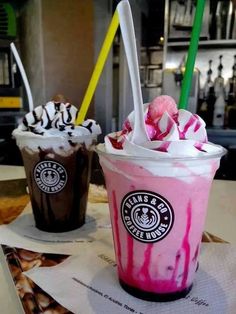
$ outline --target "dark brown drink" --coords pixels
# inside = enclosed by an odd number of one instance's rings
[[[80,145],[77,148],[73,147],[69,154],[62,155],[52,149],[41,149],[37,152],[33,152],[24,147],[21,151],[24,163],[29,190],[33,213],[35,219],[36,227],[44,231],[51,232],[63,232],[72,230],[82,226],[85,222],[85,217],[89,183],[92,152],[86,149],[85,145]]]

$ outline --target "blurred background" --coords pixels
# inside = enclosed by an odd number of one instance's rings
[[[14,0],[0,2],[0,164],[22,164],[20,155],[11,134],[29,108],[19,72],[8,45],[13,41],[18,49],[28,77],[32,91],[35,106],[44,104],[56,94],[62,94],[79,108],[88,84],[110,21],[118,1],[106,0]],[[209,140],[228,148],[228,154],[223,159],[216,178],[236,180],[236,1],[224,0],[206,0],[205,11],[188,107],[191,112],[197,113],[206,121]],[[140,75],[144,102],[148,102],[160,94],[169,94],[178,102],[184,72],[184,68],[197,0],[130,0],[134,20],[140,68]],[[106,133],[120,129],[125,118],[133,108],[133,103],[130,82],[122,39],[118,31],[94,96],[88,115],[99,122],[103,131],[100,142]]]

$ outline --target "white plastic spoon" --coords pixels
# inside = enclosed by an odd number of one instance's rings
[[[131,80],[132,91],[134,104],[134,114],[135,114],[133,135],[132,138],[132,142],[139,144],[149,140],[146,130],[144,118],[144,112],[142,95],[140,81],[139,69],[136,44],[134,28],[132,15],[130,6],[128,0],[123,0],[118,4],[117,9],[119,17],[120,26],[123,39],[126,56]]]
[[[10,47],[15,58],[17,64],[19,68],[21,75],[25,88],[27,95],[28,101],[29,111],[33,111],[34,107],[32,95],[31,90],[26,73],[24,69],[23,65],[17,50],[14,43],[12,42],[10,45]]]

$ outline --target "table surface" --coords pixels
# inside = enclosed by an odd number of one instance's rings
[[[235,226],[236,216],[236,181],[232,181],[214,180],[209,200],[208,211],[206,222],[205,230],[233,244],[236,244],[236,230]],[[24,313],[21,309],[20,303],[13,288],[13,284],[10,279],[10,275],[6,272],[6,268],[4,265],[4,257],[0,251],[0,279],[1,285],[0,294],[1,314],[9,314]],[[25,178],[24,168],[20,166],[0,166],[0,181],[5,180],[18,179]]]

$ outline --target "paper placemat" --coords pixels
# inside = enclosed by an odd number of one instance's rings
[[[117,280],[116,271],[112,246],[105,249],[100,247],[100,252],[96,253],[91,250],[85,254],[82,252],[77,256],[70,257],[60,264],[54,267],[43,267],[32,269],[25,273],[32,280],[49,294],[59,303],[74,313],[83,314],[90,314],[94,313],[99,314],[109,313],[118,314],[126,313],[151,314],[201,313],[206,314],[234,314],[236,306],[236,296],[235,292],[236,282],[236,246],[232,246],[227,244],[203,244],[200,259],[200,266],[196,274],[196,278],[193,289],[188,296],[183,299],[177,301],[165,303],[159,303],[143,301],[131,296],[121,289]]]
[[[31,206],[29,203],[24,210],[14,221],[9,224],[0,225],[0,243],[8,246],[22,248],[37,252],[73,255],[78,253],[82,249],[86,250],[89,245],[94,246],[99,241],[104,244],[112,242],[112,235],[108,205],[103,203],[88,203],[87,208],[86,222],[84,226],[73,231],[61,233],[49,233],[40,230],[35,227]]]

